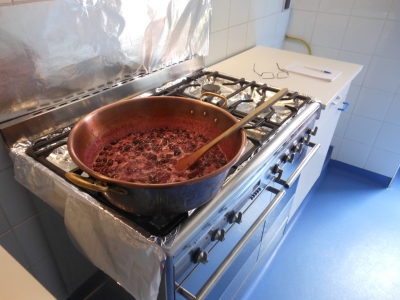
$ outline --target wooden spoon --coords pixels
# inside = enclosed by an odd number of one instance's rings
[[[208,151],[213,147],[230,135],[243,127],[250,121],[264,110],[276,102],[283,97],[288,93],[288,88],[283,88],[278,92],[266,101],[261,105],[247,115],[241,120],[207,144],[198,150],[178,160],[175,168],[179,171],[185,170],[191,166],[199,159]]]

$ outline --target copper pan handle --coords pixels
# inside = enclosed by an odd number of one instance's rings
[[[199,99],[201,100],[199,101],[204,101],[201,99],[205,96],[212,96],[217,97],[223,100],[224,102],[223,106],[220,108],[225,108],[227,106],[227,102],[228,102],[226,97],[222,95],[216,93],[210,92],[206,92],[202,93]]]
[[[71,172],[66,172],[65,177],[70,181],[76,185],[83,188],[93,191],[100,192],[107,192],[109,188],[106,184],[102,185],[101,185],[94,183],[89,179],[75,173]]]
[[[105,183],[100,181],[96,181],[94,182],[90,179],[77,174],[72,172],[65,172],[65,177],[70,181],[76,185],[89,190],[103,193],[106,192],[113,192],[122,195],[127,195],[128,191],[125,189],[121,187],[116,186],[114,187],[110,187]]]

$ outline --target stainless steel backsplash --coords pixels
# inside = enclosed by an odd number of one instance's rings
[[[134,78],[198,56],[208,55],[211,11],[211,0],[149,0],[145,1],[117,0],[90,1],[86,0],[59,0],[0,7],[0,123],[54,104],[94,88],[128,78]]]

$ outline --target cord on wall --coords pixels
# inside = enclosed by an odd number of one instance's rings
[[[305,41],[301,39],[293,37],[291,37],[287,35],[285,35],[285,38],[289,40],[292,40],[303,43],[307,48],[309,56],[310,55],[312,55],[311,49],[308,43]]]

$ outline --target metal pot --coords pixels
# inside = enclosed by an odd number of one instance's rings
[[[72,130],[68,139],[68,150],[74,162],[93,179],[87,179],[73,173],[67,173],[66,177],[74,183],[84,188],[100,192],[114,205],[126,211],[137,214],[150,216],[157,215],[173,215],[188,211],[204,204],[214,197],[223,183],[230,168],[238,159],[244,150],[246,142],[246,136],[244,130],[238,131],[221,142],[219,146],[226,156],[228,163],[221,168],[210,174],[178,183],[154,184],[148,184],[132,183],[110,178],[93,171],[91,167],[95,157],[100,149],[114,139],[120,138],[133,131],[142,131],[155,128],[188,129],[198,132],[212,139],[217,136],[237,122],[236,118],[221,108],[204,102],[186,98],[165,96],[159,97],[154,96],[120,101],[101,108],[91,113],[79,121]]]

